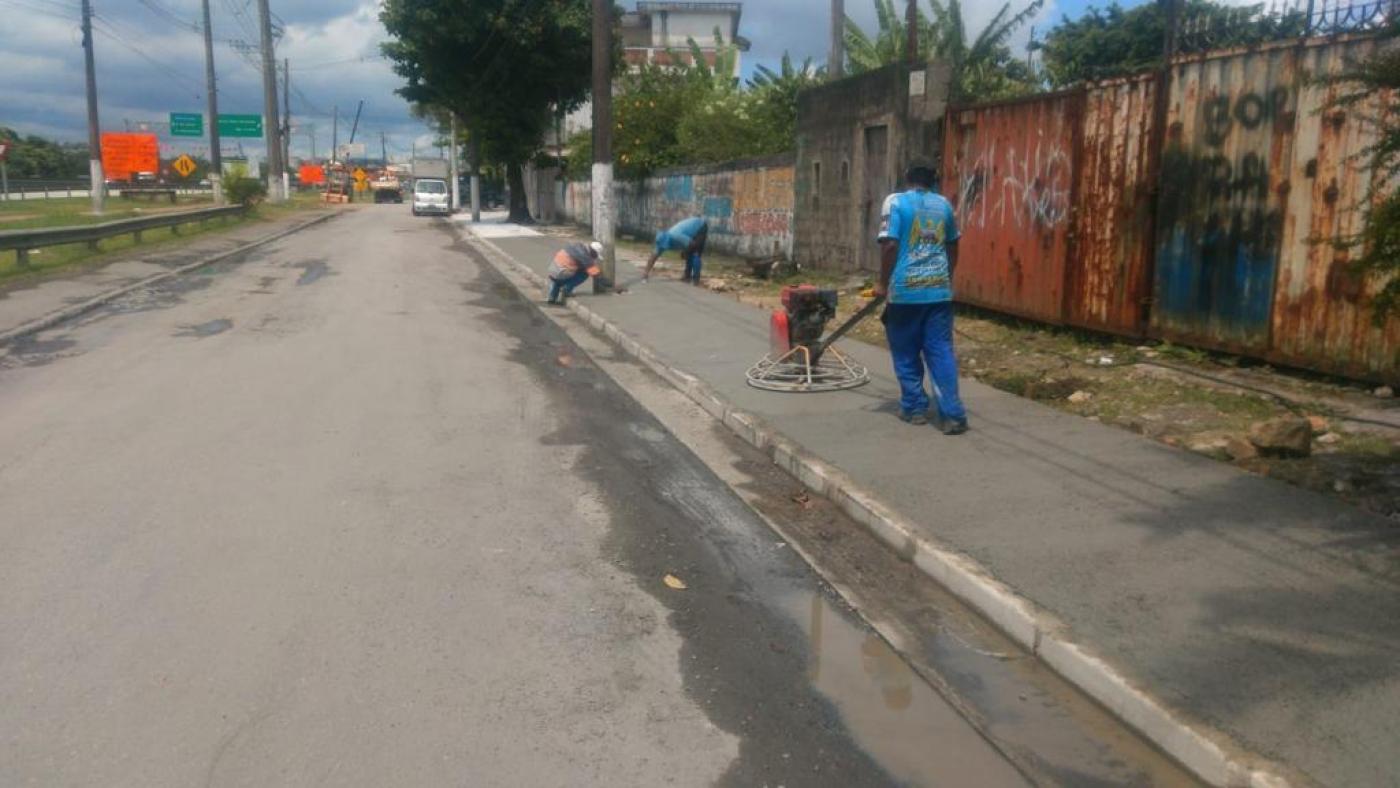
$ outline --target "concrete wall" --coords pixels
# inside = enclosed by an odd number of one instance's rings
[[[945,64],[932,63],[913,72],[906,66],[892,66],[818,87],[800,94],[798,104],[794,259],[802,265],[827,270],[877,270],[879,254],[874,241],[883,199],[896,188],[906,165],[915,158],[927,159],[937,166],[941,148],[942,123],[948,96],[949,72]]]
[[[712,166],[663,171],[641,181],[619,181],[617,187],[620,234],[651,240],[657,232],[688,216],[703,215],[710,221],[709,247],[717,252],[752,258],[792,255],[794,185],[791,155],[755,159]],[[582,224],[591,223],[590,183],[583,181],[560,182],[556,203],[561,219]]]

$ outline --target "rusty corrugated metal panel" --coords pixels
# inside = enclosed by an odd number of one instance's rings
[[[1380,328],[1373,324],[1370,303],[1381,283],[1353,273],[1348,253],[1320,240],[1351,235],[1361,228],[1365,217],[1361,206],[1372,186],[1373,174],[1365,160],[1356,157],[1377,139],[1376,119],[1383,106],[1381,97],[1368,105],[1339,109],[1327,109],[1338,87],[1307,83],[1300,91],[1283,238],[1283,252],[1272,316],[1273,357],[1294,364],[1350,375],[1391,379],[1397,376],[1397,355],[1400,351],[1400,320],[1393,319]],[[1302,70],[1311,75],[1332,74],[1375,50],[1375,41],[1351,41],[1310,47],[1303,54]]]
[[[1208,347],[1265,356],[1269,349],[1270,318],[1280,254],[1298,97],[1297,47],[1288,47],[1183,62],[1173,66],[1168,97],[1168,125],[1162,163],[1162,192],[1156,241],[1153,330],[1159,336]]]
[[[944,162],[944,191],[956,208],[962,234],[959,265],[956,272],[955,293],[960,301],[1049,322],[1062,322],[1065,270],[1073,201],[1073,150],[1083,94],[1072,93],[950,111]]]
[[[1150,293],[1153,165],[1155,158],[1153,133],[1156,75],[1089,87],[1085,98],[1080,146],[1075,159],[1077,165],[1074,210],[1073,258],[1068,261],[1067,321],[1086,328],[1136,336],[1145,331]]]

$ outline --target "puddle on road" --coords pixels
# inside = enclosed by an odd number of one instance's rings
[[[317,281],[329,273],[329,269],[326,263],[322,261],[318,261],[301,265],[303,272],[297,280],[296,284],[299,286],[307,285]]]
[[[836,707],[856,742],[895,778],[912,785],[941,786],[1027,786],[1031,784],[941,696],[930,687],[879,635],[863,627],[858,627],[819,593],[791,594],[779,606],[801,626],[809,642],[807,676],[812,685]]]
[[[232,328],[233,324],[232,319],[222,318],[195,325],[181,326],[174,336],[181,337],[187,337],[204,338],[222,333]]]
[[[45,339],[36,338],[36,334],[12,340],[0,353],[0,369],[17,366],[33,367],[45,365],[59,358],[76,354],[67,352],[76,346],[77,342],[66,335]]]

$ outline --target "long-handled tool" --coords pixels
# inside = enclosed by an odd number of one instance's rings
[[[783,309],[774,311],[770,321],[770,353],[748,370],[746,375],[749,385],[762,389],[785,392],[812,392],[851,389],[869,381],[869,370],[850,359],[833,347],[833,343],[879,307],[883,299],[875,298],[823,339],[824,328],[836,315],[837,291],[807,285],[782,288]]]

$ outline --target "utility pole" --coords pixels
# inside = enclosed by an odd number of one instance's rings
[[[454,111],[449,111],[450,121],[450,129],[449,148],[450,152],[449,167],[451,182],[451,213],[459,210],[461,206],[460,181],[458,167],[457,126],[456,115]]]
[[[472,218],[473,223],[479,223],[481,219],[480,159],[480,146],[479,135],[471,130],[469,140],[471,163],[471,171],[470,194]]]
[[[593,25],[592,30],[592,112],[593,158],[591,180],[593,238],[603,245],[602,273],[608,281],[616,282],[615,251],[615,207],[613,190],[612,131],[612,72],[612,0],[592,0]],[[601,293],[604,289],[595,277],[593,291]]]
[[[845,25],[844,0],[831,0],[831,16],[830,47],[828,59],[828,77],[834,81],[844,77],[844,31]]]
[[[209,174],[215,205],[225,204],[222,183],[221,144],[218,126],[218,110],[213,41],[210,10],[210,0],[202,0],[203,30],[206,65],[206,89],[211,171]]]
[[[284,58],[283,69],[283,120],[282,149],[283,155],[282,182],[284,194],[290,197],[291,193],[290,186],[290,146],[292,126],[290,108],[290,72],[289,59]]]
[[[907,0],[906,13],[906,55],[910,66],[920,65],[918,14],[917,0]]]
[[[269,0],[257,0],[261,41],[261,55],[264,97],[264,114],[266,149],[266,159],[268,166],[266,177],[269,201],[279,202],[286,198],[281,188],[284,168],[281,158],[282,150],[280,138],[279,110],[277,100],[276,67],[273,50],[273,41]]]
[[[90,0],[82,0],[81,9],[82,44],[84,48],[86,81],[86,94],[88,121],[90,177],[90,191],[92,210],[93,214],[101,214],[104,208],[105,184],[101,158],[100,132],[95,77],[95,62],[91,18],[93,13]]]
[[[331,160],[333,163],[337,161],[339,156],[338,143],[338,105],[333,105],[333,124],[332,143]]]
[[[386,136],[385,132],[381,131],[381,157],[383,162],[387,167],[388,161]]]

